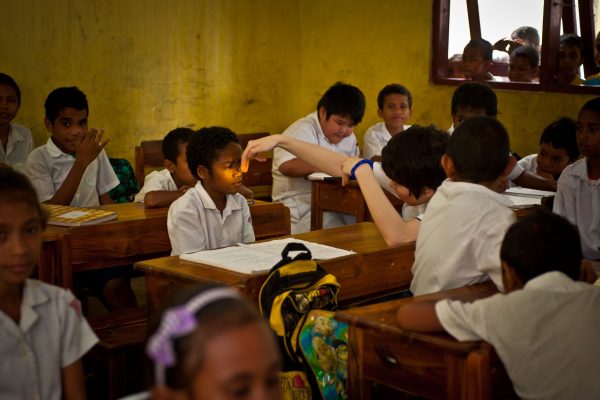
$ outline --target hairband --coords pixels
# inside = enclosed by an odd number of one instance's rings
[[[241,299],[240,293],[228,287],[219,287],[199,293],[185,304],[168,309],[162,317],[159,329],[149,338],[146,350],[147,355],[154,361],[155,367],[155,382],[160,385],[165,385],[165,369],[174,366],[176,362],[176,357],[173,345],[173,341],[178,338],[186,335],[193,331],[197,326],[196,314],[203,308],[210,304],[223,299]]]

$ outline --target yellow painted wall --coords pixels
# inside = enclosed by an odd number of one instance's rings
[[[142,140],[161,138],[170,129],[179,126],[225,125],[237,132],[268,131],[276,134],[299,117],[311,112],[321,94],[335,81],[342,80],[359,86],[367,97],[367,113],[357,132],[359,139],[369,125],[376,122],[376,94],[386,83],[399,82],[410,88],[414,97],[413,123],[434,124],[446,129],[450,124],[449,107],[453,87],[432,85],[429,80],[432,7],[430,1],[396,0],[174,0],[168,2],[160,0],[0,0],[2,15],[9,15],[0,26],[0,70],[10,74],[21,84],[23,103],[16,120],[32,128],[37,146],[48,138],[43,126],[43,100],[54,87],[77,84],[87,95],[90,102],[90,125],[105,128],[112,141],[106,151],[112,156],[133,159],[133,147]],[[575,117],[582,103],[593,96],[498,91],[500,117],[510,131],[513,149],[522,154],[536,151],[538,137],[544,126],[562,114]]]

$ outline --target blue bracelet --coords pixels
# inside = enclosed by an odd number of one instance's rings
[[[364,164],[369,164],[370,167],[373,168],[373,161],[372,161],[368,159],[363,159],[361,160],[355,164],[351,170],[351,173],[350,178],[352,179],[356,179],[355,174],[356,169],[361,165]]]

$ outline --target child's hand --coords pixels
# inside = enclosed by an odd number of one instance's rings
[[[249,141],[242,155],[241,164],[241,169],[242,173],[248,172],[249,163],[251,159],[255,159],[259,161],[266,161],[265,157],[260,155],[260,153],[268,152],[272,150],[279,145],[281,135],[271,135],[255,140]]]
[[[494,191],[498,193],[502,193],[506,191],[509,187],[509,182],[507,178],[505,177],[498,177],[492,184],[490,188]]]
[[[539,165],[536,171],[536,174],[541,177],[551,180],[555,180],[552,174],[548,173],[549,172],[545,172],[541,170],[540,171]]]
[[[356,157],[349,157],[345,159],[340,167],[341,168],[342,184],[343,186],[349,183],[352,170],[352,169],[356,164],[362,160],[362,158]]]
[[[109,139],[102,140],[104,132],[103,128],[98,134],[98,130],[92,127],[84,136],[76,148],[76,160],[82,163],[86,167],[98,156],[109,141]]]
[[[598,278],[592,263],[599,263],[597,262],[583,259],[581,263],[579,281],[591,283],[595,283]]]

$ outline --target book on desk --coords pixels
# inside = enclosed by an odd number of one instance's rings
[[[48,214],[48,224],[62,226],[79,226],[96,224],[107,221],[113,220],[117,218],[117,213],[113,211],[104,210],[89,208],[76,207],[50,204],[43,204],[43,207]]]
[[[554,192],[518,187],[514,187],[506,190],[504,194],[511,200],[513,204],[512,208],[516,209],[529,208],[537,206],[546,206],[551,209],[554,197],[557,194]]]

